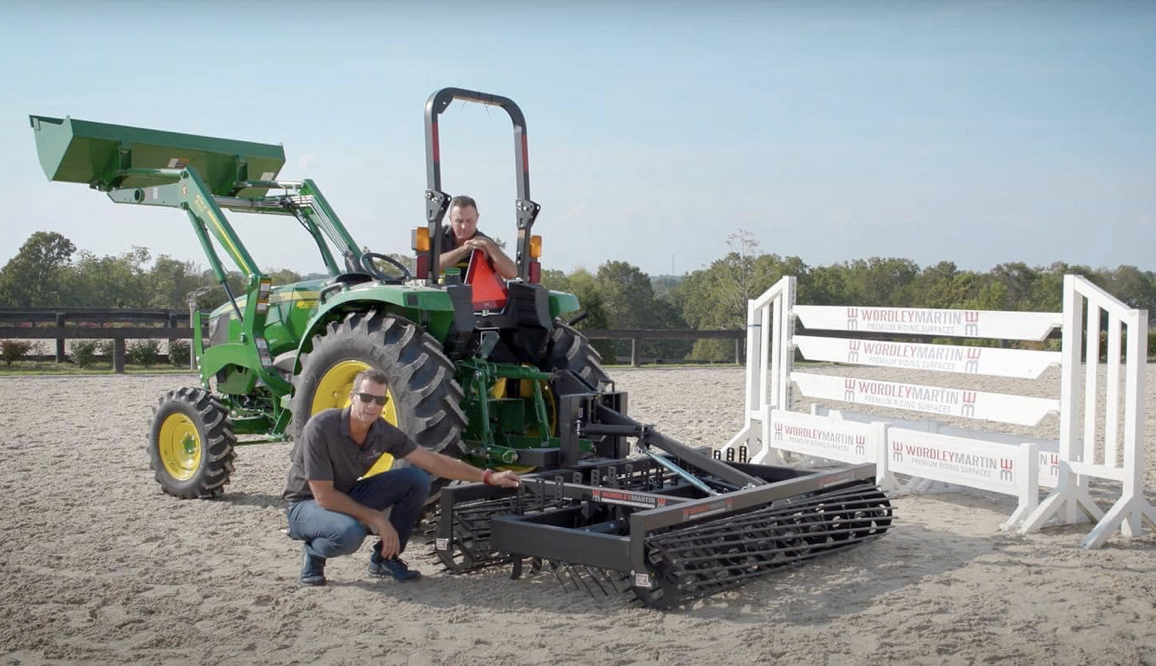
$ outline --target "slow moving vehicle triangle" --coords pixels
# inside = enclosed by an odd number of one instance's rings
[[[480,250],[473,250],[464,283],[472,285],[472,300],[474,310],[499,310],[505,307],[507,299],[507,289],[484,253]]]

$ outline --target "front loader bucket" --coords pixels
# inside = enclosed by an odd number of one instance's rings
[[[119,188],[138,188],[172,182],[172,178],[127,174],[128,169],[180,169],[192,165],[215,196],[263,197],[268,188],[237,188],[236,182],[275,180],[285,162],[284,149],[279,145],[274,145],[169,132],[65,118],[30,116],[40,162],[47,177],[52,181],[83,183],[104,191]]]

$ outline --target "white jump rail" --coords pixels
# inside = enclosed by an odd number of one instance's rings
[[[1138,536],[1145,520],[1156,530],[1156,512],[1143,496],[1143,404],[1147,333],[1147,312],[1128,308],[1080,276],[1064,276],[1064,313],[1037,313],[866,307],[795,306],[795,278],[787,275],[759,298],[749,301],[744,426],[722,449],[744,446],[755,452],[754,462],[783,462],[781,451],[840,462],[876,462],[879,485],[890,491],[899,490],[894,473],[913,477],[903,489],[920,489],[937,482],[971,486],[1018,497],[1018,506],[1001,528],[1035,531],[1051,520],[1068,525],[1085,517],[1100,521],[1083,542],[1086,548],[1100,547],[1119,526],[1125,536]],[[793,371],[795,349],[808,359],[869,366],[1036,379],[1050,366],[1061,366],[1060,400]],[[815,406],[810,415],[789,411],[792,381],[807,397],[970,419],[1034,425],[1053,412],[1060,416],[1060,440],[1049,440],[949,426],[936,420],[908,421]],[[934,335],[947,337],[1042,341],[1058,326],[1064,331],[1061,352],[793,335],[797,318],[810,330]],[[1118,481],[1124,487],[1120,498],[1105,515],[1092,500],[1087,489],[1089,477]],[[1096,399],[1101,311],[1107,315],[1108,352],[1106,398],[1099,412]],[[1089,361],[1084,369],[1084,438],[1077,438],[1080,358],[1084,339]],[[1095,425],[1099,415],[1104,422],[1104,448],[1097,457]],[[1123,456],[1117,423],[1122,404],[1124,412]],[[1121,360],[1126,374],[1123,403],[1118,389]],[[1084,301],[1089,307],[1088,336],[1081,326]],[[1039,504],[1040,486],[1056,489]],[[1121,359],[1121,333],[1127,331],[1127,342]]]

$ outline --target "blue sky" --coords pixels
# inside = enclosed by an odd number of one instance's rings
[[[527,117],[533,199],[543,206],[535,232],[545,236],[544,265],[565,270],[624,259],[655,275],[701,268],[727,251],[726,237],[740,228],[752,232],[764,249],[819,264],[877,256],[900,256],[925,265],[946,259],[979,271],[1004,262],[1156,266],[1156,3],[986,2],[347,3],[259,2],[233,5],[209,1],[168,7],[155,3],[5,3],[0,9],[0,58],[6,81],[0,104],[0,189],[6,212],[0,262],[7,261],[31,232],[49,228],[96,254],[120,253],[137,243],[158,253],[205,262],[182,212],[117,205],[80,185],[47,182],[39,167],[27,115],[40,114],[284,144],[287,158],[283,179],[314,178],[359,242],[382,252],[408,252],[409,230],[424,221],[423,108],[434,89],[454,86],[496,93],[516,99]],[[503,112],[458,103],[441,118],[444,188],[479,198],[483,231],[514,239],[513,135]],[[321,268],[308,240],[290,219],[234,215],[233,220],[260,265],[307,271]]]

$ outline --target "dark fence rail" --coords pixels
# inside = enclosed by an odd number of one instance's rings
[[[55,361],[60,363],[67,362],[65,341],[71,339],[108,339],[113,341],[113,367],[115,372],[124,372],[125,340],[144,339],[191,340],[190,314],[186,311],[76,308],[0,308],[0,339],[56,339]],[[631,365],[639,366],[638,343],[643,340],[702,339],[733,339],[735,343],[735,363],[742,364],[742,345],[747,332],[740,330],[667,330],[645,329],[586,329],[581,332],[591,339],[631,340]],[[207,313],[202,313],[202,319],[207,321]]]
[[[139,339],[192,340],[193,334],[188,311],[161,309],[154,310],[132,309],[56,308],[0,308],[0,339],[54,339],[56,343],[54,359],[59,363],[67,362],[65,343],[68,339],[113,340],[113,371],[119,373],[124,373],[126,340]],[[190,366],[195,368],[195,359],[190,359]]]
[[[609,339],[614,340],[629,339],[631,343],[631,365],[638,368],[640,364],[638,353],[640,341],[645,340],[700,339],[733,339],[735,346],[735,365],[741,365],[743,361],[742,348],[746,335],[746,330],[669,330],[647,329],[586,329],[580,331],[590,339]]]
[[[189,324],[189,310],[153,309],[83,308],[0,308],[0,323],[7,325],[16,324],[24,326],[45,323],[52,323],[58,325],[62,321],[68,324],[91,324],[141,322],[154,322],[164,324],[170,322]]]

